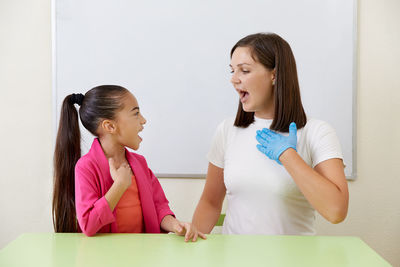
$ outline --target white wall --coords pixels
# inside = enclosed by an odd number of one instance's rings
[[[0,133],[1,147],[3,152],[0,156],[0,208],[2,216],[0,222],[0,249],[23,232],[52,231],[51,219],[52,147],[51,46],[50,0],[0,0],[0,79],[1,97],[0,114],[3,114]],[[399,165],[400,135],[399,116],[400,88],[400,69],[397,64],[400,60],[400,15],[400,1],[394,0],[375,1],[371,0],[359,0],[359,29],[357,155],[358,180],[349,183],[350,195],[350,205],[348,217],[345,222],[338,225],[332,225],[318,218],[317,223],[318,233],[322,235],[350,235],[359,236],[394,266],[400,266],[400,169]],[[189,220],[202,190],[205,180],[191,179],[162,179],[161,182],[174,210],[180,219]]]
[[[0,248],[23,232],[50,231],[52,224],[50,214],[51,210],[52,134],[52,113],[51,74],[51,47],[50,0],[0,0],[0,112],[1,116],[0,137],[1,142],[0,165],[0,207],[1,212],[0,227]]]

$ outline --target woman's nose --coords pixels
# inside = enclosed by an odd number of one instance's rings
[[[231,81],[232,84],[236,84],[240,82],[240,81],[236,76],[235,74],[232,74]]]

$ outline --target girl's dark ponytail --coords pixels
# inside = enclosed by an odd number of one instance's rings
[[[64,100],[61,109],[60,120],[55,147],[54,158],[54,183],[52,208],[53,224],[55,232],[78,232],[78,225],[76,217],[75,204],[75,173],[74,168],[81,155],[80,141],[81,137],[79,128],[78,113],[74,105],[75,103],[82,104],[83,95],[77,95],[73,94],[67,96]]]

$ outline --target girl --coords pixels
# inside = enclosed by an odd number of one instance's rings
[[[295,60],[288,43],[276,34],[265,34],[261,33],[247,36],[239,41],[231,50],[231,64],[232,76],[231,81],[240,98],[236,119],[228,119],[219,125],[210,151],[208,155],[209,167],[204,190],[193,217],[192,223],[202,232],[209,233],[217,221],[220,214],[223,200],[226,194],[228,206],[222,232],[228,234],[271,234],[310,235],[315,234],[314,226],[315,210],[332,223],[339,223],[346,217],[348,206],[348,191],[344,171],[343,159],[339,142],[334,129],[322,120],[307,119],[301,101]]]
[[[54,164],[55,176],[53,202],[53,222],[56,232],[74,232],[81,231],[88,236],[92,236],[97,233],[147,233],[174,232],[178,235],[185,235],[185,241],[191,240],[195,242],[199,234],[205,240],[205,236],[189,223],[184,223],[177,220],[168,205],[168,201],[157,179],[149,168],[143,156],[128,151],[125,147],[137,150],[142,140],[138,134],[146,122],[140,111],[136,98],[125,88],[113,85],[104,85],[93,88],[84,95],[80,94],[73,94],[66,97],[63,101],[54,157]],[[90,151],[81,158],[80,141],[80,133],[77,113],[74,104],[80,105],[79,116],[84,127],[95,136]]]

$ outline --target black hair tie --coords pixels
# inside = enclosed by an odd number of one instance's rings
[[[84,99],[84,95],[80,93],[76,94],[72,94],[70,100],[72,104],[79,104],[77,105],[81,106]]]

